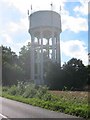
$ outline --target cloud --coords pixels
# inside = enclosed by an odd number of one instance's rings
[[[10,44],[13,42],[11,37],[9,35],[5,33],[3,33],[2,36],[5,43]]]
[[[87,4],[90,0],[72,0],[74,1],[70,0],[67,0],[67,2],[87,2]]]
[[[23,18],[22,18],[17,22],[13,22],[11,21],[8,25],[7,27],[9,32],[15,33],[18,32],[25,31],[25,33],[28,29],[28,26],[29,22],[27,17]]]
[[[68,41],[64,42],[66,41],[61,41],[61,50],[62,54],[63,54],[68,57],[73,58],[73,57],[79,59],[81,59],[86,66],[88,63],[88,57],[87,53],[88,55],[85,44],[83,41],[77,40],[70,40]]]
[[[19,25],[18,24],[14,22],[10,22],[10,24],[8,26],[10,32],[17,32],[19,29]]]
[[[88,15],[88,2],[85,0],[80,0],[81,5],[75,7],[74,10],[76,13],[80,13],[82,15]]]
[[[76,17],[68,15],[68,13],[66,14],[64,14],[60,17],[62,17],[62,31],[63,31],[67,30],[72,31],[76,33],[79,33],[81,31],[88,31],[88,24],[87,19],[80,17]]]
[[[12,21],[11,21],[10,25],[11,29],[10,27],[11,32],[14,31],[12,32],[16,31],[15,32],[18,30],[23,30],[28,29],[28,25],[27,10],[29,9],[31,13],[30,7],[32,3],[32,12],[43,9],[46,9],[44,10],[48,9],[50,10],[51,8],[50,3],[51,5],[51,0],[46,1],[38,0],[39,1],[33,0],[25,0],[27,1],[21,0],[4,0],[4,2],[6,2],[10,7],[14,7],[15,8],[24,15],[24,18],[20,18],[22,19],[17,23],[16,23]],[[61,9],[62,9],[61,13],[62,23],[62,29],[63,31],[68,30],[72,31],[76,33],[80,32],[81,31],[86,31],[88,30],[88,26],[87,19],[86,19],[82,17],[71,16],[69,15],[69,11],[65,10],[64,5],[65,7],[65,2],[66,4],[67,0],[52,0],[53,6],[53,10],[58,11],[56,12],[60,13],[60,6],[61,4]],[[76,6],[76,8],[74,8],[75,13],[76,11],[79,12],[79,8],[78,7],[80,6]],[[79,0],[83,6],[84,6],[86,6],[86,2],[85,5],[84,4],[85,3],[81,1],[83,0]],[[85,7],[84,8],[85,12],[86,10],[85,11],[86,7]],[[81,9],[82,11],[82,8]]]
[[[28,40],[25,40],[25,42],[21,42],[17,43],[14,44],[13,42],[12,46],[12,50],[16,52],[17,55],[19,55],[20,49],[24,46],[28,45],[28,42],[30,42],[30,39],[26,39]]]
[[[24,46],[28,45],[28,42],[30,42],[30,39],[28,39],[24,42],[16,43],[16,44],[19,48],[19,49]]]
[[[25,1],[23,0],[4,0],[4,2],[6,2],[9,7],[13,7],[17,9],[18,10],[20,10],[18,11],[25,14],[30,2],[30,0]]]
[[[37,0],[25,0],[27,1],[23,0],[4,0],[4,2],[6,2],[9,6],[13,6],[21,12],[21,13],[26,14],[27,13],[27,9],[30,9],[31,3],[32,5],[33,11],[39,10],[42,9],[51,9],[50,3],[51,5],[51,0],[47,0],[49,1],[45,0],[45,1],[39,0],[35,1]],[[52,3],[55,5],[53,6],[56,10],[58,5],[60,7],[61,4],[63,6],[65,1],[67,0],[58,0],[60,1],[56,0],[52,0]]]

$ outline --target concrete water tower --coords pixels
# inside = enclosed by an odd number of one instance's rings
[[[61,65],[60,50],[60,41],[61,25],[61,18],[59,14],[57,12],[49,10],[42,10],[44,11],[39,11],[32,13],[29,17],[29,32],[31,36],[31,80],[34,80],[34,83],[37,84],[42,84],[40,85],[44,84],[44,65],[47,60],[51,59],[53,63],[54,62],[55,62]],[[44,55],[45,52],[47,54],[45,55],[49,58],[45,60]]]

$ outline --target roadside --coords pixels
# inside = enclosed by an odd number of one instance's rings
[[[4,88],[3,91],[3,97],[4,97],[14,100],[25,103],[30,105],[37,106],[47,109],[54,111],[61,112],[67,114],[71,114],[69,115],[76,116],[86,118],[88,118],[88,95],[83,92],[82,93],[78,92],[64,91],[59,91],[59,94],[58,95],[54,95],[54,93],[49,93],[52,91],[48,91],[45,87],[41,87],[37,89],[28,85],[28,89],[24,88],[27,90],[21,89],[22,88],[21,86],[18,90],[17,86],[13,86],[10,88]],[[76,94],[79,93],[79,95]],[[52,92],[54,92],[53,90]],[[80,95],[81,93],[81,97]]]
[[[3,105],[2,110],[2,114],[4,114],[4,115],[9,117],[7,118],[71,118],[75,119],[73,118],[78,118],[78,117],[70,115],[65,114],[60,112],[57,112],[49,110],[34,106],[19,102],[12,100],[8,100],[10,99],[2,98],[0,96],[0,99],[2,99],[2,107]]]

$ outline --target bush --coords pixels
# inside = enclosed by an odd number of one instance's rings
[[[17,86],[14,85],[14,87],[13,85],[10,89],[9,88],[7,92],[12,95],[16,95],[18,92]]]
[[[68,94],[68,92],[61,93],[64,94],[59,96],[49,93],[51,92],[48,92],[48,88],[45,86],[37,86],[33,84],[19,83],[18,86],[15,86],[15,85],[9,88],[6,87],[5,89],[3,86],[3,93],[2,95],[6,97],[7,98],[8,98],[19,101],[25,103],[30,104],[36,106],[42,107],[48,109],[56,111],[58,111],[71,114],[74,115],[86,118],[88,118],[89,112],[90,114],[90,108],[88,111],[88,101],[87,103],[86,99],[87,98],[83,99],[75,95],[75,97],[70,94]]]
[[[21,95],[25,92],[25,84],[27,83],[22,82],[18,82],[17,88],[18,92],[18,93],[16,94]]]
[[[34,84],[30,84],[25,86],[25,90],[22,96],[26,98],[31,98],[35,97],[36,93],[37,93],[37,89],[36,89]]]
[[[2,87],[2,91],[7,92],[9,88],[10,87]]]
[[[53,96],[49,93],[45,93],[42,98],[43,100],[47,101],[51,101],[52,97]]]
[[[46,96],[48,89],[48,87],[46,86],[39,86],[38,91],[37,89],[36,97],[40,99],[44,97],[45,94]]]

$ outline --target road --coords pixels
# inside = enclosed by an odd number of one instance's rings
[[[0,111],[0,115],[1,114],[9,118],[77,118],[74,116],[69,115],[62,113],[60,113],[48,110],[38,107],[37,107],[30,105],[15,101],[4,98],[1,98],[0,96],[0,101],[3,101],[1,102],[0,102],[0,106],[2,106],[2,111]],[[2,117],[1,115],[0,117]]]

